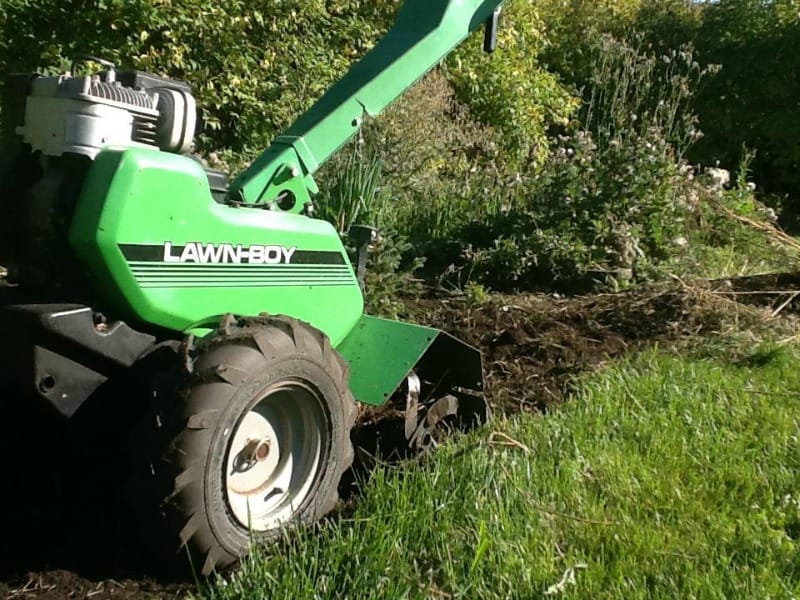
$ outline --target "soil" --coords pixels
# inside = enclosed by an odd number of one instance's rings
[[[484,357],[489,402],[495,412],[513,413],[523,410],[544,410],[565,400],[574,378],[634,349],[658,343],[671,346],[691,347],[698,338],[724,332],[745,322],[758,326],[772,326],[771,317],[780,308],[778,316],[788,317],[797,311],[800,303],[800,274],[777,275],[696,283],[691,286],[681,283],[643,287],[619,293],[576,297],[538,295],[495,297],[489,303],[474,304],[462,298],[430,298],[422,301],[418,309],[427,321],[481,349]]]
[[[800,274],[794,273],[686,285],[680,282],[610,294],[568,298],[544,295],[495,297],[482,304],[440,293],[415,301],[413,308],[414,320],[444,329],[483,350],[489,400],[494,411],[508,414],[523,411],[541,411],[566,400],[575,377],[635,349],[658,343],[692,346],[693,340],[748,322],[757,326],[771,326],[777,319],[794,320],[800,308]],[[84,534],[78,520],[59,534],[61,543],[52,543],[56,536],[53,517],[28,540],[27,552],[0,555],[0,598],[177,598],[195,589],[192,580],[156,579],[144,560],[144,555],[125,532],[103,526],[98,538]],[[20,520],[37,518],[36,506],[19,508]],[[8,537],[4,536],[4,546],[8,548]]]

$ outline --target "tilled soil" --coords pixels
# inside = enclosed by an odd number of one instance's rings
[[[108,579],[96,581],[86,578],[72,571],[57,570],[31,573],[10,584],[0,583],[0,592],[3,598],[13,599],[42,598],[57,600],[68,600],[90,598],[111,598],[123,600],[134,599],[170,599],[184,597],[189,586],[185,584],[163,584],[147,578],[136,580],[124,579],[120,580]]]
[[[495,297],[483,304],[435,292],[413,305],[414,320],[446,330],[483,351],[489,400],[495,412],[510,413],[527,410],[543,410],[566,399],[574,378],[632,350],[656,343],[691,345],[692,340],[744,324],[767,327],[779,320],[793,321],[800,306],[800,274],[784,274],[686,285],[680,282],[611,294],[566,298],[543,295]],[[80,539],[80,528],[73,525],[61,531],[52,530],[52,536],[61,536],[62,543],[50,543],[40,538],[28,539],[29,545],[42,551],[8,558],[9,548],[0,555],[0,598],[177,598],[194,589],[193,581],[154,580],[139,549],[124,530],[106,529],[106,537]],[[26,507],[20,513],[34,519],[37,508]],[[58,527],[57,519],[51,518],[48,527]],[[42,510],[53,512],[46,502]]]
[[[672,344],[691,345],[692,340],[724,331],[745,321],[759,324],[767,321],[777,301],[791,300],[782,313],[787,316],[796,306],[797,299],[791,291],[781,294],[738,294],[753,283],[748,279],[704,283],[700,286],[690,287],[679,283],[641,288],[620,293],[567,298],[543,295],[496,297],[489,302],[476,305],[463,299],[432,298],[422,301],[420,308],[427,320],[481,349],[484,356],[489,401],[495,411],[510,413],[531,409],[541,410],[563,401],[575,376],[598,367],[609,360],[635,349],[661,342]],[[766,287],[774,287],[772,280],[765,280]],[[800,289],[800,276],[792,289]]]

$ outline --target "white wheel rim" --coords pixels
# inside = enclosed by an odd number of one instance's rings
[[[314,491],[315,484],[322,473],[329,437],[326,415],[319,394],[300,382],[292,382],[269,387],[243,416],[232,433],[225,463],[224,484],[229,508],[240,525],[256,531],[265,531],[276,528],[290,521]]]

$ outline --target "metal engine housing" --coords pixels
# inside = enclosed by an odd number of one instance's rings
[[[106,61],[91,59],[104,65],[105,71],[77,77],[74,70],[58,76],[44,76],[36,74],[13,74],[7,77],[3,91],[0,139],[0,265],[7,267],[9,282],[53,290],[62,288],[71,281],[81,288],[80,268],[75,265],[65,237],[86,173],[102,149],[110,147],[158,150],[174,154],[185,154],[191,151],[197,118],[196,104],[188,84],[136,71],[117,71]]]
[[[24,110],[24,124],[17,126],[15,131],[34,152],[38,151],[47,156],[60,156],[66,153],[80,154],[93,159],[105,146],[156,147],[164,151],[182,154],[189,151],[193,140],[196,121],[196,104],[187,87],[164,81],[163,85],[157,78],[143,79],[135,73],[122,73],[123,80],[118,79],[113,67],[103,73],[77,77],[69,73],[55,77],[34,77],[30,82]],[[145,88],[145,82],[153,84]],[[124,80],[132,84],[126,86]]]

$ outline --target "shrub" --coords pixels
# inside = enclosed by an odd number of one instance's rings
[[[586,83],[591,73],[593,61],[591,47],[602,34],[609,34],[620,36],[634,19],[636,12],[642,4],[642,0],[546,0],[540,4],[540,12],[546,28],[547,42],[542,53],[542,59],[549,69],[558,74],[567,83],[580,90]]]
[[[713,67],[701,68],[694,58],[693,48],[686,46],[656,54],[639,39],[625,42],[604,34],[590,46],[592,70],[585,93],[586,97],[582,111],[583,127],[593,133],[598,143],[602,145],[628,143],[630,137],[655,132],[671,145],[678,159],[682,158],[686,151],[702,137],[697,125],[697,118],[693,115],[691,102],[701,81],[718,70]]]
[[[483,55],[480,43],[462,44],[447,61],[447,72],[458,97],[478,120],[497,129],[505,158],[512,166],[530,168],[541,164],[548,151],[547,132],[554,125],[564,125],[572,116],[579,102],[561,83],[558,77],[544,68],[538,56],[548,42],[544,34],[544,25],[536,4],[526,0],[511,0],[503,6],[503,20],[499,35],[500,51],[490,56]]]
[[[363,138],[366,146],[379,153],[383,170],[391,187],[393,210],[396,219],[405,229],[417,231],[421,237],[434,234],[434,228],[427,228],[428,219],[425,215],[429,207],[439,213],[445,208],[437,205],[437,198],[448,198],[456,205],[459,198],[473,196],[478,193],[477,182],[486,173],[502,169],[498,136],[494,130],[477,122],[467,106],[459,100],[442,71],[437,69],[426,76],[397,102],[364,129]]]
[[[467,225],[454,235],[462,241],[459,271],[493,287],[510,288],[546,287],[559,280],[562,284],[594,278],[619,283],[653,277],[655,268],[675,254],[674,242],[685,229],[685,218],[690,209],[691,183],[679,157],[698,136],[687,106],[699,81],[705,76],[688,49],[660,56],[609,37],[601,37],[592,49],[592,66],[581,123],[576,123],[555,142],[538,178],[529,178],[505,209],[488,220]]]
[[[692,158],[710,165],[718,161],[727,168],[734,169],[740,158],[739,152],[743,144],[758,151],[753,167],[754,174],[761,187],[767,191],[788,193],[800,198],[800,121],[797,114],[797,99],[800,95],[800,82],[795,74],[800,70],[800,56],[797,51],[800,40],[800,16],[795,2],[780,0],[768,3],[751,0],[725,0],[703,7],[703,21],[697,36],[697,45],[706,61],[722,63],[723,68],[705,87],[697,99],[696,108],[706,135],[692,154]]]
[[[365,145],[377,151],[385,168],[384,186],[390,190],[392,209],[387,214],[396,232],[402,232],[411,243],[408,257],[425,257],[428,276],[444,276],[460,285],[475,284],[504,289],[546,288],[599,279],[616,285],[632,279],[648,279],[678,251],[674,242],[684,234],[692,193],[689,175],[679,157],[697,137],[696,125],[686,107],[706,71],[697,66],[690,48],[659,56],[646,49],[601,36],[591,48],[592,73],[580,117],[550,143],[542,165],[519,174],[495,156],[503,133],[476,125],[472,113],[436,71],[364,132]],[[325,173],[341,172],[339,167]]]
[[[509,211],[485,224],[471,224],[458,236],[473,243],[465,247],[466,270],[481,283],[503,289],[522,289],[584,286],[594,280],[614,285],[651,278],[654,267],[671,256],[675,239],[683,232],[689,183],[676,161],[671,147],[656,129],[636,139],[631,137],[622,142],[612,142],[604,148],[597,145],[590,133],[581,131],[560,138],[543,170],[543,175],[533,186],[528,196]]]
[[[704,136],[687,155],[692,162],[708,165],[719,164],[729,170],[737,168],[742,145],[759,151],[752,168],[761,190],[800,197],[800,122],[796,116],[800,85],[795,74],[800,68],[800,55],[796,51],[800,38],[800,15],[794,0],[727,0],[700,2],[685,0],[624,0],[604,2],[571,0],[542,2],[540,12],[545,23],[548,42],[542,53],[542,60],[566,82],[578,89],[585,89],[590,83],[593,47],[602,34],[608,33],[629,43],[644,41],[658,54],[665,54],[689,43],[696,49],[695,60],[705,65],[722,65],[722,69],[706,79],[691,103],[690,112],[697,115]]]

